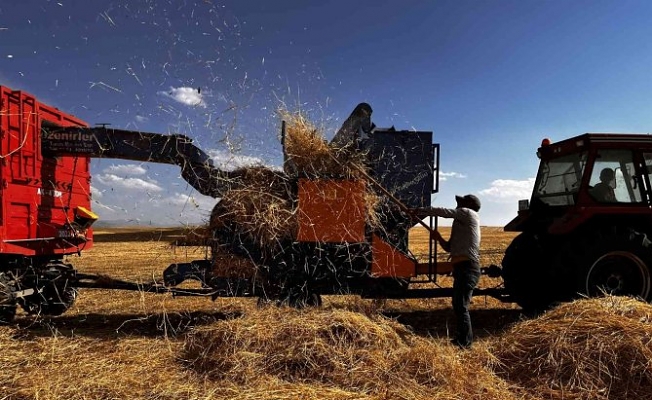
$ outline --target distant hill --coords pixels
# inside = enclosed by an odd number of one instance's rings
[[[164,224],[160,224],[150,221],[142,221],[130,219],[103,220],[101,219],[96,222],[93,225],[94,228],[104,228],[127,227],[164,227],[169,226]]]

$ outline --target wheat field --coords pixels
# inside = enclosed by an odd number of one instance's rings
[[[325,296],[323,307],[298,310],[276,306],[258,307],[255,298],[216,299],[180,297],[133,292],[83,289],[73,307],[61,317],[39,318],[19,313],[13,325],[0,327],[0,399],[596,399],[652,398],[652,310],[649,305],[631,299],[613,298],[582,300],[562,306],[539,317],[527,319],[515,305],[475,296],[472,305],[472,317],[477,340],[471,350],[461,351],[447,342],[455,322],[448,298],[434,299],[373,301],[351,296]],[[163,269],[172,263],[200,259],[207,256],[205,248],[170,246],[180,230],[114,229],[96,232],[95,248],[69,259],[80,271],[144,282],[160,278]],[[499,228],[483,228],[482,265],[500,264],[501,255],[513,236]],[[412,252],[420,254],[428,243],[423,231],[416,228],[411,234]],[[482,277],[481,287],[498,286],[501,281]],[[450,277],[441,277],[439,285],[450,286]]]

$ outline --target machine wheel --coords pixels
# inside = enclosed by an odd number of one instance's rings
[[[591,239],[591,245],[587,247],[579,278],[579,293],[593,297],[605,294],[632,296],[648,301],[652,299],[652,283],[650,271],[652,264],[652,244],[645,235],[632,230],[622,230],[618,232],[602,233]]]
[[[502,272],[505,288],[514,301],[527,312],[537,312],[544,311],[557,302],[570,300],[575,292],[574,273],[564,268],[559,259],[561,245],[557,239],[553,237],[525,232],[515,238],[506,250],[502,263]]]
[[[286,305],[294,308],[319,307],[322,305],[322,300],[321,295],[305,286],[290,286],[282,291],[276,303],[278,306]]]
[[[316,281],[315,268],[320,264],[312,258],[316,256],[310,252],[306,254],[301,247],[295,244],[288,244],[285,248],[285,250],[270,267],[266,269],[266,275],[264,279],[267,286],[264,291],[265,295],[265,300],[261,297],[258,304],[266,302],[275,301],[277,305],[287,305],[296,308],[300,308],[316,306],[319,307],[322,303],[321,297],[315,289],[314,283]]]
[[[296,308],[315,307],[321,307],[322,303],[321,295],[317,293],[311,292],[306,293],[301,293],[291,294],[288,300],[288,304],[292,307]]]
[[[260,309],[268,306],[274,302],[273,300],[265,296],[260,296],[257,299],[256,307]]]
[[[403,298],[408,289],[410,280],[409,278],[370,278],[366,283],[366,288],[362,295],[365,298],[381,299],[396,298]]]
[[[52,316],[59,316],[66,312],[74,303],[78,293],[75,288],[65,285],[57,285],[51,282],[42,288],[41,292],[27,297],[22,300],[20,304],[23,309],[30,314],[34,314]]]
[[[0,325],[10,324],[14,320],[16,313],[17,305],[15,300],[11,298],[11,292],[15,289],[14,285],[9,277],[4,273],[0,273]]]

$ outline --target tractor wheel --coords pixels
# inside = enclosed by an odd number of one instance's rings
[[[515,238],[506,250],[502,263],[502,272],[505,288],[514,301],[527,312],[536,312],[544,311],[557,302],[570,300],[574,292],[574,274],[560,266],[559,257],[560,244],[552,237],[525,232]]]
[[[647,301],[652,300],[652,283],[650,271],[652,264],[652,244],[645,235],[631,230],[622,230],[618,232],[602,233],[596,235],[584,251],[585,256],[579,276],[579,293],[592,297],[608,294],[613,295],[620,295],[637,297]]]
[[[10,323],[15,319],[17,305],[15,300],[11,298],[11,292],[15,289],[14,285],[9,277],[4,273],[0,273],[0,325],[5,325]]]
[[[66,312],[74,303],[78,293],[75,288],[65,285],[57,285],[53,283],[49,283],[41,289],[41,293],[36,293],[21,300],[21,307],[30,314],[34,314],[50,316],[59,316]]]

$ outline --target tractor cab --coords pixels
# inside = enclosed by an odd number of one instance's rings
[[[551,143],[545,138],[537,152],[540,163],[531,199],[519,201],[519,215],[504,228],[508,231],[517,231],[549,229],[553,233],[566,233],[570,232],[594,217],[625,214],[631,216],[642,213],[646,218],[650,218],[650,208],[652,196],[650,189],[650,171],[652,171],[652,136],[629,134],[586,134],[555,143]]]

